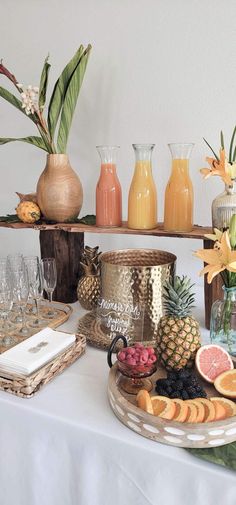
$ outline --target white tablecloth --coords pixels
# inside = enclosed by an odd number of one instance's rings
[[[196,458],[183,449],[162,445],[146,439],[130,430],[119,422],[110,408],[107,398],[107,379],[109,371],[106,361],[106,353],[87,346],[86,354],[44,388],[33,399],[22,399],[0,391],[0,505],[176,505],[236,505],[236,474],[231,471]],[[78,315],[77,310],[72,319],[64,328],[74,331]]]

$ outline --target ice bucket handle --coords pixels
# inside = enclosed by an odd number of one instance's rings
[[[118,341],[121,340],[123,341],[124,347],[127,347],[127,340],[125,336],[121,335],[117,335],[112,341],[108,351],[107,358],[107,362],[110,368],[113,366],[112,359],[112,354],[115,346]]]

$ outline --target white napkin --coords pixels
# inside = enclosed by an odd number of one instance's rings
[[[16,373],[19,373],[23,375],[28,375],[44,365],[74,343],[75,339],[75,335],[74,335],[53,330],[51,328],[47,327],[10,349],[0,355],[0,370]]]

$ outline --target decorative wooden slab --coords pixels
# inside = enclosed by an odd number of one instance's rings
[[[161,419],[160,417],[149,414],[138,408],[135,404],[135,396],[127,394],[119,388],[119,381],[121,376],[116,364],[110,369],[108,384],[108,396],[111,407],[118,419],[129,428],[141,435],[154,441],[175,446],[189,448],[207,448],[219,446],[227,444],[236,440],[236,416],[231,417],[224,420],[207,423],[183,423]],[[209,396],[220,396],[213,387],[208,388]],[[154,383],[158,376],[155,373],[151,378]],[[207,389],[204,382],[204,389]],[[158,374],[162,373],[159,370]]]
[[[156,228],[149,230],[134,230],[127,227],[127,222],[123,222],[121,227],[98,227],[94,225],[86,225],[79,223],[64,223],[48,224],[46,223],[38,224],[16,223],[6,222],[0,222],[0,227],[19,229],[29,228],[41,231],[44,230],[62,230],[68,232],[84,233],[121,234],[144,235],[158,236],[175,237],[183,238],[204,239],[204,235],[207,234],[212,233],[212,228],[194,225],[192,232],[169,232],[164,230],[163,223],[158,223]]]

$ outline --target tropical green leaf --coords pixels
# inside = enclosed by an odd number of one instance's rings
[[[89,45],[84,52],[78,64],[73,73],[69,82],[61,112],[61,116],[58,134],[57,146],[60,153],[65,153],[70,129],[74,112],[86,69],[87,64],[91,46]]]
[[[13,222],[11,223],[17,222],[21,222],[17,215],[15,214],[10,215],[10,214],[5,215],[7,216],[0,216],[0,222],[10,222],[8,223]]]
[[[234,442],[229,444],[222,446],[214,448],[194,449],[186,449],[190,452],[195,456],[199,457],[203,459],[211,462],[217,464],[227,467],[233,470],[236,470],[236,443]]]
[[[222,151],[225,147],[224,146],[224,140],[223,131],[220,132],[221,147]]]
[[[14,95],[4,88],[2,87],[0,87],[0,97],[4,98],[7,101],[12,105],[15,107],[26,116],[30,118],[36,125],[37,123],[37,119],[31,114],[27,115],[25,111],[22,107],[22,102]]]
[[[61,110],[63,104],[69,81],[73,73],[79,62],[84,51],[84,47],[81,45],[73,57],[66,66],[57,81],[54,87],[52,95],[50,101],[48,111],[48,125],[50,134],[52,139],[53,139],[56,127]]]
[[[233,152],[232,162],[236,161],[236,147],[235,145],[234,154]]]
[[[230,144],[229,153],[229,161],[230,163],[236,160],[234,158],[234,155],[232,159],[232,155],[233,147],[234,140],[236,133],[236,125],[235,128],[234,128]],[[236,153],[236,149],[235,147],[235,151]]]
[[[28,136],[30,137],[16,138],[0,138],[0,145],[2,145],[11,142],[18,141],[22,141],[33,145],[46,151],[48,151],[41,137],[35,136]]]
[[[219,161],[219,157],[218,157],[213,149],[204,137],[203,139],[210,149],[214,155],[214,156],[217,161]]]
[[[87,215],[81,218],[78,218],[78,222],[82,224],[91,225],[95,225],[96,223],[96,216],[94,215]]]
[[[48,62],[49,56],[49,54],[45,60],[41,75],[39,91],[39,108],[42,112],[46,101],[46,95],[48,82],[48,78],[49,72],[51,66]]]

